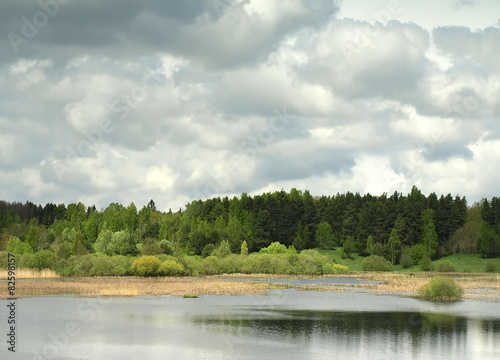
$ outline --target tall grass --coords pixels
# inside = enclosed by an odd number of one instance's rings
[[[26,269],[20,268],[15,270],[15,279],[30,279],[53,278],[57,278],[61,277],[53,270],[49,269],[38,270],[32,269]],[[4,280],[8,279],[9,275],[8,274],[8,270],[0,270],[0,280]]]

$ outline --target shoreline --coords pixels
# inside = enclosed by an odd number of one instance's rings
[[[339,291],[362,292],[371,294],[410,297],[414,296],[418,287],[437,274],[433,273],[416,273],[412,275],[399,273],[360,273],[326,276],[298,276],[255,274],[241,274],[219,275],[200,277],[162,277],[152,278],[130,277],[112,277],[32,279],[19,279],[16,288],[16,297],[70,296],[83,297],[130,296],[159,296],[166,295],[182,297],[188,295],[192,296],[213,295],[239,295],[254,294],[265,295],[271,289],[295,289],[303,291]],[[498,274],[463,274],[451,273],[445,275],[452,276],[464,289],[463,299],[493,302],[500,302],[500,280]],[[363,280],[369,283],[357,284],[344,284],[340,283],[324,284],[294,284],[266,282],[265,279],[327,279],[329,278],[347,278]],[[0,289],[0,299],[8,299],[8,292],[5,280],[5,284]]]

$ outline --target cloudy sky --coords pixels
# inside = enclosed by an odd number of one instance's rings
[[[376,194],[409,191],[414,183],[425,193],[464,194],[470,202],[500,194],[500,2],[496,0],[405,0],[396,1],[352,0],[143,0],[47,0],[33,1],[3,0],[0,4],[0,196],[1,200],[66,203],[77,202],[105,207],[111,202],[145,204],[153,197],[160,210],[177,209],[194,199],[246,193],[253,194],[295,187],[318,195],[349,191]]]

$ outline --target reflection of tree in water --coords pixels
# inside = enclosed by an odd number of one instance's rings
[[[211,327],[213,331],[217,331],[242,336],[249,332],[263,338],[269,337],[290,338],[296,341],[317,338],[336,340],[343,339],[353,344],[365,343],[368,341],[395,347],[405,344],[409,345],[413,348],[423,346],[439,346],[436,344],[449,344],[456,343],[465,345],[469,325],[472,320],[485,333],[500,334],[500,320],[473,320],[449,314],[437,313],[381,312],[346,312],[270,310],[238,318],[224,317],[204,317],[192,319],[196,322]],[[393,349],[393,353],[398,351]]]

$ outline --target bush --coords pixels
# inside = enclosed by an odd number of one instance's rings
[[[53,252],[52,252],[48,250],[44,250],[34,254],[31,259],[32,265],[32,267],[38,270],[47,269],[54,269],[56,264],[56,258]]]
[[[425,256],[419,261],[419,265],[422,271],[431,271],[433,267],[432,264],[432,262],[429,256]]]
[[[373,256],[366,257],[362,262],[362,267],[364,271],[389,271],[393,268],[390,262],[384,258],[378,255],[371,255]]]
[[[197,276],[201,275],[202,272],[201,267],[201,263],[195,258],[189,257],[185,257],[180,259],[180,263],[182,263],[185,269],[185,271],[186,275]]]
[[[201,253],[201,255],[204,259],[205,258],[211,255],[213,251],[215,251],[216,248],[214,244],[212,243],[208,243],[203,249]]]
[[[421,260],[428,255],[425,246],[421,244],[417,244],[413,246],[412,246],[409,251],[414,263],[419,263],[420,261]]]
[[[346,274],[350,271],[349,270],[348,266],[337,264],[333,264],[334,269],[340,274]]]
[[[143,245],[141,251],[143,256],[144,255],[154,255],[161,254],[162,252],[160,245],[155,239],[151,238],[146,238]]]
[[[185,270],[183,265],[175,261],[169,260],[162,263],[159,268],[158,273],[163,276],[180,276],[184,274]]]
[[[322,270],[323,274],[326,275],[337,275],[338,273],[337,271],[331,263],[327,263],[323,265]]]
[[[274,242],[270,245],[268,246],[268,250],[270,254],[275,254],[286,253],[287,250],[286,246],[278,242]]]
[[[487,262],[485,267],[485,271],[491,273],[495,272],[496,270],[496,265],[491,262]]]
[[[471,267],[469,266],[467,266],[463,268],[463,272],[466,273],[471,273],[472,271]]]
[[[451,278],[438,276],[433,278],[427,283],[421,286],[418,290],[419,295],[424,299],[428,300],[439,301],[446,301],[457,300],[461,298],[463,294],[463,288],[455,283],[455,281]]]
[[[405,269],[410,267],[414,265],[413,260],[410,254],[409,255],[409,251],[403,251],[401,255],[400,262],[400,263],[404,269],[405,267]]]
[[[455,267],[454,264],[447,260],[442,260],[444,261],[440,261],[437,266],[436,269],[437,272],[453,272],[455,271]]]
[[[161,265],[161,261],[155,256],[142,256],[133,262],[131,269],[135,275],[146,276],[148,277],[157,275],[158,270]]]
[[[222,272],[221,260],[217,257],[212,255],[205,258],[201,264],[201,273],[204,275],[214,275],[221,274]]]

